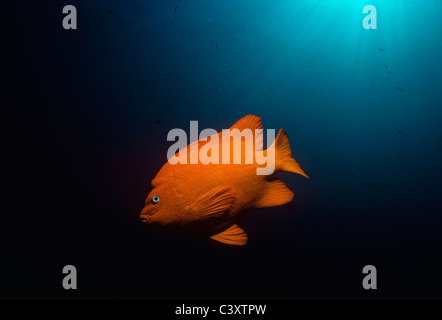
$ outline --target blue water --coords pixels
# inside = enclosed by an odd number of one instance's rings
[[[10,284],[9,289],[15,297],[68,297],[59,284],[58,270],[66,264],[75,264],[84,277],[77,297],[96,298],[396,298],[441,297],[442,228],[442,1],[343,1],[202,1],[167,0],[161,1],[77,1],[78,30],[62,30],[61,25],[63,2],[50,1],[45,5],[22,6],[10,30],[18,35],[12,38],[12,57],[9,94],[13,102],[4,111],[7,138],[12,138],[5,156],[11,172],[6,181],[19,196],[11,199],[18,212],[30,207],[39,213],[30,226],[21,212],[16,214],[21,234],[11,248],[12,261],[33,262],[42,275],[35,285],[24,291]],[[150,182],[166,160],[168,131],[174,128],[189,130],[189,121],[198,119],[200,128],[226,129],[246,114],[262,116],[264,128],[286,129],[294,156],[311,179],[288,173],[278,174],[294,192],[295,211],[284,206],[251,212],[239,223],[249,235],[249,246],[238,249],[210,243],[172,237],[144,228],[138,220]],[[362,289],[362,268],[369,263],[378,267],[379,290],[368,293]],[[377,7],[377,30],[364,30],[362,8],[369,4]],[[8,270],[18,271],[12,263]]]

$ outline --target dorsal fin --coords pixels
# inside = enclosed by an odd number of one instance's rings
[[[245,129],[250,129],[254,135],[255,143],[254,141],[256,150],[262,150],[263,148],[263,128],[261,120],[261,118],[255,115],[247,115],[236,122],[230,129],[230,130],[237,129],[241,131]],[[260,129],[260,130],[255,132],[256,129]]]
[[[263,129],[262,123],[261,122],[261,118],[255,115],[247,115],[236,122],[230,129],[230,130],[235,129],[239,129],[240,131],[244,129],[249,129],[253,130],[258,129]]]

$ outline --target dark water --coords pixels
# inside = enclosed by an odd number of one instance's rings
[[[7,82],[2,104],[2,167],[3,197],[1,297],[36,298],[361,298],[442,298],[442,195],[442,45],[442,5],[440,1],[321,1],[111,1],[48,1],[43,5],[19,0],[8,15],[4,66]],[[311,179],[288,173],[278,174],[295,193],[295,210],[284,206],[252,212],[238,223],[247,231],[250,241],[248,247],[228,247],[214,243],[172,237],[144,228],[138,218],[149,184],[166,159],[168,131],[174,128],[188,129],[190,120],[198,120],[201,128],[225,129],[247,113],[262,117],[265,128],[286,129],[294,155]],[[79,291],[62,290],[62,267],[68,264],[77,266]],[[369,292],[362,289],[362,267],[371,264],[378,268],[378,290]],[[74,4],[78,11],[78,30],[64,30],[61,25],[63,5]],[[362,8],[369,3],[378,9],[378,30],[362,29]]]

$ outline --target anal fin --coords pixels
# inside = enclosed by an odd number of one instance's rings
[[[234,224],[225,230],[220,233],[217,234],[210,237],[212,239],[219,242],[231,245],[236,245],[238,246],[247,244],[247,236],[243,229],[241,229],[238,225]]]
[[[284,182],[277,178],[272,178],[267,184],[266,190],[261,198],[255,203],[255,207],[260,208],[276,206],[283,205],[289,203],[292,199],[294,194],[285,184]]]

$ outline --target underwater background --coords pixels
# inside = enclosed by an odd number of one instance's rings
[[[15,2],[16,7],[8,12],[2,72],[7,82],[2,108],[2,161],[3,203],[1,281],[0,298],[111,298],[190,299],[239,298],[255,299],[362,298],[442,298],[442,10],[442,1],[394,0],[335,1],[295,0],[260,1],[132,0]],[[200,128],[226,129],[246,114],[260,115],[265,129],[286,129],[293,155],[311,179],[288,173],[278,174],[295,193],[293,205],[254,210],[238,222],[250,239],[246,247],[231,247],[212,242],[172,237],[145,227],[138,219],[152,180],[165,161],[170,142],[165,139],[170,129],[181,128],[189,132],[189,121],[198,119]],[[73,264],[78,270],[78,290],[65,291],[61,286],[63,266]],[[378,291],[362,289],[362,267],[372,264],[378,269]],[[62,29],[62,8],[68,4],[77,6],[78,30]],[[377,9],[377,30],[364,30],[362,7],[373,4]]]

